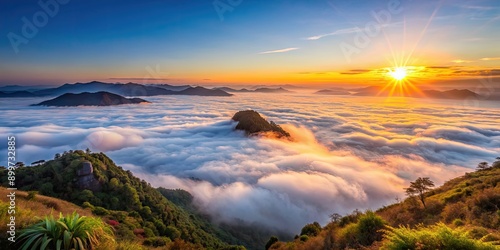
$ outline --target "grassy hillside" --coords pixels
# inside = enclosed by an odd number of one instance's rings
[[[93,215],[90,209],[85,209],[70,202],[55,198],[37,194],[33,192],[16,191],[16,211],[15,215],[16,219],[16,240],[18,240],[21,231],[47,217],[53,216],[54,218],[58,218],[59,214],[69,215],[75,212],[81,216],[99,218],[104,221],[109,221],[109,220],[100,216]],[[142,241],[139,239],[121,239],[117,238],[115,246],[117,250],[134,249],[136,250],[147,249],[147,247],[142,246]],[[9,209],[9,204],[3,201],[0,201],[0,220],[4,222],[9,221],[9,216],[7,212]],[[10,241],[8,241],[4,233],[0,238],[0,246],[8,246],[8,249],[16,249],[17,245],[13,245]],[[0,194],[4,197],[11,192],[4,187],[0,187]],[[5,222],[0,225],[0,230],[6,233],[8,229]]]
[[[16,168],[16,185],[19,190],[36,190],[41,194],[72,202],[87,209],[79,208],[78,212],[92,213],[100,216],[113,226],[117,239],[133,241],[139,240],[147,245],[163,245],[172,241],[181,248],[204,249],[239,249],[243,247],[229,246],[240,241],[196,215],[188,212],[172,203],[148,183],[133,176],[130,171],[126,171],[114,164],[112,160],[102,153],[87,153],[79,150],[61,155],[57,155],[55,159],[38,166]],[[82,170],[84,162],[91,162],[94,172],[84,178],[77,172]],[[1,182],[3,186],[7,186],[6,169],[0,169]],[[32,210],[42,214],[50,214],[49,210],[34,206]],[[26,220],[25,225],[34,222]],[[61,210],[65,206],[61,205]]]
[[[500,158],[490,165],[482,164],[483,169],[472,172],[451,180],[439,187],[424,193],[426,207],[417,197],[410,197],[402,201],[380,209],[375,212],[368,211],[364,213],[357,210],[346,216],[332,214],[332,221],[323,228],[317,223],[307,224],[292,242],[282,242],[276,237],[270,237],[266,249],[417,249],[500,249]]]

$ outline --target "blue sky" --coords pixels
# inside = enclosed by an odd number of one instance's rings
[[[0,58],[0,84],[58,84],[67,82],[135,78],[153,78],[172,83],[236,83],[240,82],[279,83],[335,82],[342,78],[339,72],[355,69],[372,70],[389,66],[392,54],[411,55],[410,61],[424,65],[449,65],[452,60],[464,60],[469,68],[474,60],[474,66],[490,69],[497,67],[497,60],[479,60],[483,58],[495,58],[500,56],[498,46],[500,35],[500,5],[498,1],[414,1],[410,0],[368,1],[355,0],[345,1],[270,1],[232,0],[206,1],[202,0],[174,1],[90,1],[68,0],[66,4],[58,3],[59,9],[52,18],[49,14],[47,24],[39,27],[36,36],[17,46],[17,53],[8,35],[13,33],[22,37],[23,16],[32,22],[34,17],[42,15],[43,8],[34,0],[0,2]],[[375,20],[372,14],[390,10],[388,6],[398,2],[402,11],[391,14],[391,19],[376,36],[370,38],[367,46],[347,57],[340,44],[353,44],[357,28],[363,29],[370,22]],[[214,5],[230,7],[221,16]],[[319,77],[307,75],[311,73],[327,75]],[[317,36],[322,38],[314,40],[306,39]]]

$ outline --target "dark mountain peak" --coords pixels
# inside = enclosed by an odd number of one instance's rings
[[[425,95],[425,96],[433,98],[448,99],[461,99],[474,98],[478,98],[481,96],[480,95],[474,92],[467,89],[451,89],[453,90],[441,91],[433,90],[429,90],[423,91]]]
[[[222,90],[218,89],[209,89],[199,86],[195,86],[197,87],[188,87],[187,89],[180,91],[175,92],[175,94],[180,95],[189,95],[208,96],[232,96],[232,94],[230,94]]]
[[[37,96],[28,91],[15,91],[13,92],[0,92],[0,98],[13,97],[35,97]]]
[[[263,87],[262,88],[258,88],[254,90],[254,92],[269,93],[284,93],[293,92],[288,90],[287,90],[281,87],[277,88],[273,88]]]
[[[189,86],[170,87],[166,86],[156,86],[146,85],[130,82],[125,84],[121,83],[105,83],[97,81],[91,81],[93,82],[84,83],[66,84],[59,87],[41,90],[34,92],[35,95],[42,96],[52,96],[61,95],[67,93],[72,93],[95,92],[104,91],[124,96],[147,96],[170,95],[187,95],[210,96],[230,96],[230,94],[220,90],[211,90],[201,87],[193,88]]]
[[[102,92],[91,93],[87,92],[79,93],[80,94],[67,93],[53,99],[42,102],[32,106],[109,106],[127,104],[149,103],[148,101],[138,98],[126,98],[122,96],[115,94],[107,92],[101,91]]]
[[[317,91],[313,94],[330,95],[350,95],[350,92],[346,90],[342,89],[325,89]]]
[[[262,117],[259,113],[253,110],[247,110],[243,111],[238,111],[232,118],[232,120],[239,122],[235,129],[238,130],[243,130],[248,135],[271,134],[279,138],[286,137],[284,138],[289,138],[290,134],[284,130],[278,125],[273,122],[269,122]]]

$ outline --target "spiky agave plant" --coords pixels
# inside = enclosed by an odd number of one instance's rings
[[[107,248],[114,242],[112,229],[104,223],[98,218],[79,216],[76,212],[65,217],[61,213],[57,221],[53,216],[47,217],[40,222],[22,231],[18,239],[21,245],[19,249],[23,250],[32,249],[46,249],[67,250],[71,249],[80,250],[88,249]]]

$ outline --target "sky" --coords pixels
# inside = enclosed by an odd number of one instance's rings
[[[405,67],[408,72],[408,79],[418,84],[423,84],[447,80],[492,77],[500,76],[500,29],[500,2],[493,0],[440,0],[394,0],[374,1],[348,0],[310,1],[200,0],[173,1],[169,0],[121,1],[41,0],[8,0],[0,2],[0,84],[49,85],[97,80],[109,82],[158,82],[176,84],[286,84],[384,83],[387,79],[387,71],[394,67]]]

